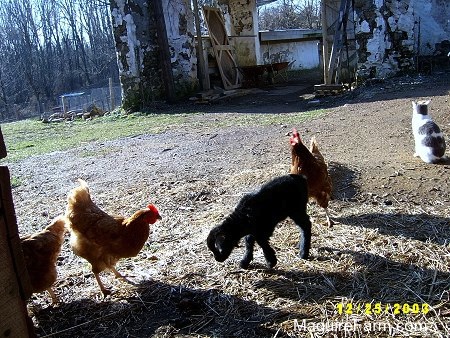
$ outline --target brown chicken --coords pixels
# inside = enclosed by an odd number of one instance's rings
[[[327,210],[332,190],[332,182],[328,172],[327,165],[319,149],[315,137],[312,137],[309,149],[303,144],[298,132],[294,127],[291,138],[290,139],[292,158],[290,173],[295,174],[301,174],[307,177],[308,193],[309,197],[315,199],[318,205],[324,208],[325,210],[328,226],[332,226],[333,223],[329,216],[328,210]]]
[[[91,199],[87,183],[80,179],[80,186],[71,190],[68,196],[66,215],[67,221],[70,227],[71,236],[70,243],[75,254],[86,259],[91,264],[93,272],[102,292],[106,296],[111,293],[100,280],[99,273],[106,269],[112,270],[116,277],[128,281],[116,270],[115,266],[119,259],[136,256],[140,251],[147,240],[150,232],[149,225],[162,218],[155,206],[151,204],[144,209],[136,211],[131,217],[111,216],[102,211]]]
[[[33,293],[47,290],[52,298],[52,303],[55,304],[59,301],[51,288],[57,278],[56,261],[59,255],[64,238],[65,230],[65,220],[63,216],[59,216],[52,221],[44,230],[21,238],[21,244],[26,266],[28,273]]]

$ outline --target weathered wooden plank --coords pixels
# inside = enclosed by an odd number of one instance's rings
[[[205,20],[207,24],[210,38],[214,53],[222,80],[225,89],[233,89],[241,87],[241,79],[236,62],[233,56],[232,51],[226,31],[223,19],[219,10],[220,9],[204,6],[203,9]]]
[[[2,267],[0,271],[0,336],[7,337],[33,337],[35,336],[32,324],[27,314],[25,301],[31,294],[31,288],[27,271],[24,262],[12,199],[11,188],[8,168],[1,166],[0,171],[0,262]]]
[[[0,128],[0,158],[5,158],[7,156],[7,152],[3,137],[1,129],[1,126]]]

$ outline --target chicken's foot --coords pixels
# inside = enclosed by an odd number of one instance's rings
[[[121,279],[121,280],[130,284],[135,285],[135,283],[134,283],[118,272],[116,268],[114,267],[111,268],[111,269],[115,276],[117,278]]]

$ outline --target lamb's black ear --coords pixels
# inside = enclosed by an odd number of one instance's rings
[[[223,248],[225,241],[225,236],[223,235],[218,235],[215,242],[215,247],[217,251],[221,254],[223,253]]]

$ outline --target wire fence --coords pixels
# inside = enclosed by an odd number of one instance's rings
[[[109,87],[95,88],[79,92],[69,93],[60,96],[60,106],[56,108],[61,112],[80,111],[84,111],[94,106],[104,111],[112,111],[121,104],[121,86],[114,86],[110,88]]]

